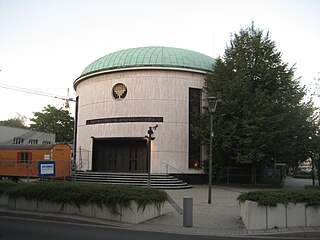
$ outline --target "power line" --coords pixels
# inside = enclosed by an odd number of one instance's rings
[[[69,97],[69,87],[67,90],[67,97],[56,95],[54,94],[41,91],[33,90],[31,89],[18,87],[4,84],[0,83],[0,88],[2,88],[10,90],[18,91],[27,93],[32,94],[43,96],[50,97],[58,99],[65,100],[66,101],[64,106],[66,107],[64,108],[69,108],[69,101],[76,102],[74,99]]]

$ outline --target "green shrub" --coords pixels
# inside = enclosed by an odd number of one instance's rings
[[[18,184],[18,183],[11,181],[4,180],[0,180],[0,196],[7,191],[17,186]]]
[[[101,207],[104,205],[113,213],[119,213],[121,208],[130,208],[132,200],[138,204],[138,208],[144,209],[147,205],[152,204],[159,206],[167,200],[167,194],[163,191],[138,187],[122,185],[93,184],[87,183],[64,182],[60,181],[47,181],[45,182],[36,182],[28,184],[20,184],[16,187],[7,191],[7,192],[11,198],[17,198],[22,197],[31,200],[42,200],[51,202],[64,204],[69,203],[78,206],[83,205],[87,205],[91,203],[95,203]]]
[[[290,202],[295,203],[304,203],[308,206],[320,207],[320,187],[312,187],[314,188],[296,189],[269,189],[254,191],[243,193],[239,195],[238,199],[241,203],[247,200],[258,202],[259,205],[264,206],[276,206],[278,203],[287,204]]]

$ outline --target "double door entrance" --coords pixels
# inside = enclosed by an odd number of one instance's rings
[[[147,173],[147,142],[142,139],[93,139],[93,146],[92,169],[94,171],[115,172],[134,173]]]

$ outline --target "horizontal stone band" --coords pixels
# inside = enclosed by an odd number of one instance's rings
[[[118,117],[116,118],[106,118],[94,119],[86,120],[86,125],[98,124],[111,123],[119,123],[138,122],[163,122],[163,117]]]

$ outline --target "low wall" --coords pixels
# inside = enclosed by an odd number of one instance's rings
[[[299,227],[303,227],[320,226],[320,208],[310,207],[303,203],[296,203],[298,204],[290,203],[287,205],[279,204],[275,207],[263,206],[258,206],[258,202],[248,201],[248,200],[241,204],[241,217],[245,225],[248,230],[269,229],[278,228]]]
[[[158,207],[155,205],[147,205],[145,209],[139,207],[134,201],[129,208],[120,208],[120,214],[115,214],[111,212],[104,206],[99,206],[95,204],[83,205],[77,206],[70,204],[59,204],[46,201],[28,200],[23,198],[13,199],[9,199],[5,196],[0,196],[0,204],[5,205],[10,209],[34,211],[54,213],[73,215],[77,215],[96,218],[104,219],[136,224],[159,216],[165,214],[164,207]]]

